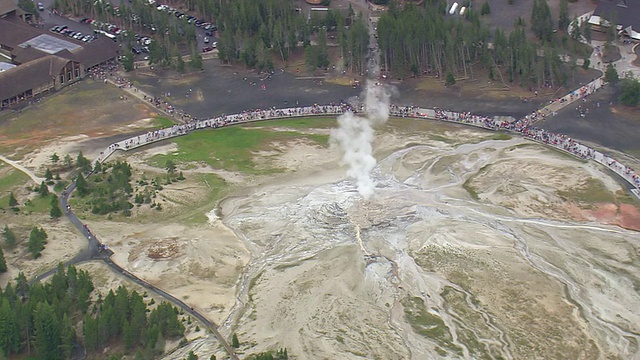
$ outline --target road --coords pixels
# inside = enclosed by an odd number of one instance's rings
[[[180,308],[201,322],[204,326],[210,330],[230,355],[231,359],[235,360],[239,360],[239,358],[224,336],[218,330],[218,326],[196,310],[171,294],[149,283],[129,272],[112,261],[111,257],[114,253],[101,243],[94,233],[78,218],[68,204],[68,198],[75,188],[75,182],[74,182],[64,190],[59,198],[59,203],[67,217],[88,241],[88,246],[84,248],[73,258],[64,264],[65,267],[86,261],[93,260],[101,260],[114,271],[121,274],[141,286],[156,293]],[[31,282],[38,280],[42,280],[54,274],[57,270],[57,267],[35,277]],[[31,173],[26,169],[24,169],[27,174]]]

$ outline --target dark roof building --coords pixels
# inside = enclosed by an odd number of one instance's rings
[[[9,4],[12,0],[0,0],[0,51],[5,57],[9,57],[15,66],[0,72],[0,110],[43,93],[59,89],[69,84],[84,78],[88,69],[117,58],[119,48],[117,44],[106,37],[102,37],[87,43],[30,26],[17,16],[17,10]]]
[[[11,17],[23,17],[25,13],[11,0],[0,0],[0,18]]]
[[[637,41],[640,41],[640,0],[600,0],[593,14],[588,22],[596,27],[606,27],[610,26],[610,21],[614,22],[618,32],[624,34]]]

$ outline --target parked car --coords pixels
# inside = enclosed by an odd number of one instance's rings
[[[207,37],[204,37],[204,43],[209,43],[210,41],[211,40]]]
[[[37,5],[39,11],[44,11],[45,9],[44,4],[40,2],[38,2]]]
[[[206,47],[203,47],[202,50],[203,53],[209,52],[213,50],[214,48],[210,46]]]

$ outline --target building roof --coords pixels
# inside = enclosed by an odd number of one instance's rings
[[[592,15],[612,21],[614,21],[623,28],[628,28],[630,25],[635,32],[640,32],[640,1],[636,0],[601,0]]]
[[[50,54],[81,62],[87,69],[94,66],[117,57],[119,48],[117,44],[108,38],[102,37],[88,43],[69,38],[63,37],[55,33],[50,33],[31,26],[19,20],[0,19],[0,44],[12,48],[13,61],[18,64],[25,64],[41,57],[45,57]]]
[[[16,65],[11,64],[3,62],[0,62],[0,72],[5,71],[12,68],[16,67]]]
[[[0,19],[0,44],[10,47],[14,49],[18,47],[18,45],[31,39],[36,37],[43,32],[39,29],[31,26],[19,19]]]
[[[17,67],[0,72],[0,83],[4,84],[0,88],[0,99],[6,99],[31,89],[38,87],[57,76],[61,70],[70,60],[53,55],[47,55]]]
[[[46,56],[47,54],[34,47],[29,46],[27,47],[19,47],[15,48],[12,52],[12,61],[18,65],[26,63],[42,57]]]
[[[17,10],[19,9],[16,3],[15,3],[11,0],[0,0],[0,17]]]
[[[76,60],[83,64],[86,68],[90,68],[106,61],[116,58],[118,55],[119,48],[117,44],[111,40],[105,37],[100,37],[93,41],[83,44],[83,46],[77,49],[71,51]]]

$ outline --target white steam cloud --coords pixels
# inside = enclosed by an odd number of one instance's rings
[[[373,83],[368,80],[364,94],[365,106],[365,116],[358,116],[350,111],[338,117],[338,128],[331,131],[331,138],[332,144],[337,144],[343,151],[342,162],[349,167],[347,175],[355,179],[358,191],[363,198],[368,199],[374,194],[375,184],[370,174],[376,164],[376,160],[372,154],[372,144],[375,134],[374,127],[384,124],[389,119],[389,109],[390,95],[383,85]]]

